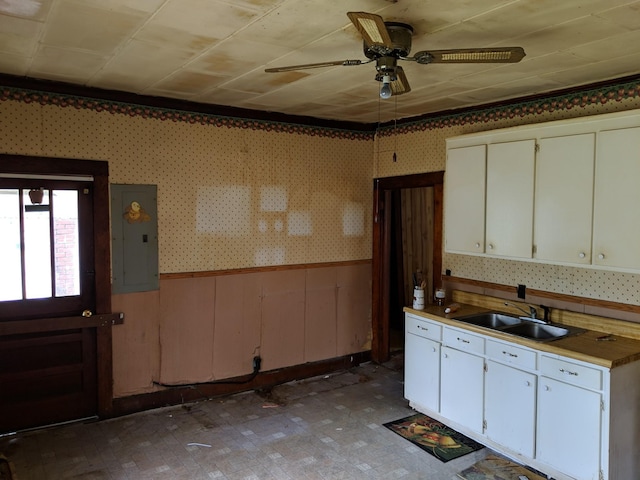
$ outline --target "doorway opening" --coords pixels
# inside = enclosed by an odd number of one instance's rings
[[[392,339],[395,345],[403,339],[403,307],[410,304],[407,291],[412,291],[414,270],[419,270],[427,286],[425,295],[427,303],[431,302],[433,290],[441,286],[442,255],[443,183],[444,171],[425,174],[380,178],[374,180],[374,202],[372,280],[372,359],[377,362],[385,362],[391,357]],[[427,218],[411,219],[415,215],[431,217]]]

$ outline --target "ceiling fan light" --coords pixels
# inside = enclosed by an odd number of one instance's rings
[[[380,89],[380,97],[383,99],[387,99],[391,97],[393,93],[391,85],[391,77],[387,75],[384,75],[382,81],[382,85]]]

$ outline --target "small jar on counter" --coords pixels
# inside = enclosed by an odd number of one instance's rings
[[[446,294],[445,290],[441,288],[437,288],[439,289],[436,289],[435,294],[434,296],[436,305],[441,306],[443,306],[445,302]]]

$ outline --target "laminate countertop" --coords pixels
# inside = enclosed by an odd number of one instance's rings
[[[640,340],[616,335],[609,335],[605,332],[588,329],[583,333],[550,341],[536,341],[491,329],[474,325],[456,320],[457,318],[476,313],[491,311],[490,309],[459,303],[460,307],[455,312],[448,314],[444,313],[445,306],[426,306],[424,310],[416,310],[410,307],[405,307],[403,311],[422,317],[467,330],[532,348],[542,352],[547,352],[587,362],[611,369],[623,365],[640,360]],[[597,338],[607,336],[607,340],[599,340]]]

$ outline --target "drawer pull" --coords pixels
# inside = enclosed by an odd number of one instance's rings
[[[575,372],[563,369],[564,368],[560,368],[559,371],[568,375],[578,376],[578,372]]]
[[[418,326],[419,329],[424,331],[428,331],[428,328],[422,326]]]
[[[459,337],[457,337],[457,340],[461,342],[469,344],[470,342],[469,340],[463,339]]]
[[[517,358],[519,356],[516,354],[514,354],[510,352],[504,351],[501,352],[505,355],[507,355],[511,357]]]

